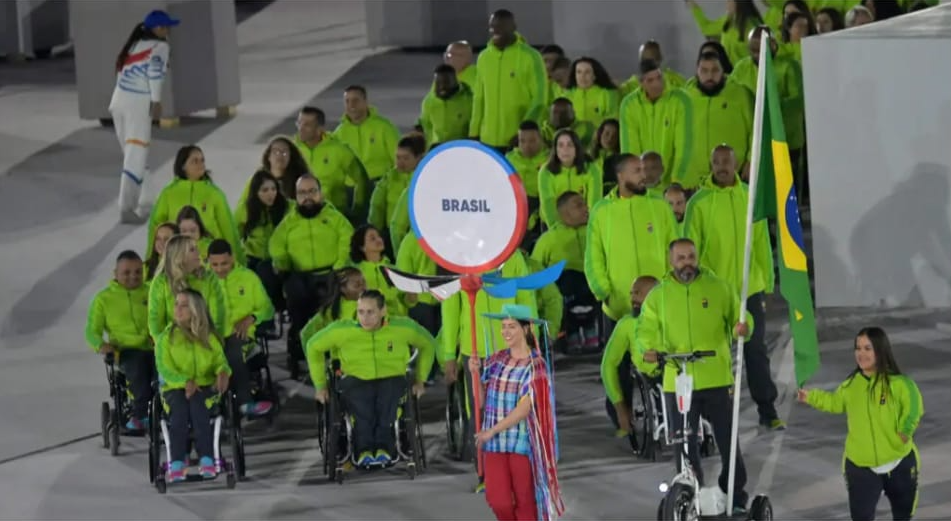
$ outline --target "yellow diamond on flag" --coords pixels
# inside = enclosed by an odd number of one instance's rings
[[[796,310],[795,313],[795,318],[797,322],[802,320],[803,316],[803,315],[800,311]]]

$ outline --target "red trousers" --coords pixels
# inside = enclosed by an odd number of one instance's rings
[[[486,500],[496,517],[500,521],[537,521],[537,510],[535,495],[534,479],[529,458],[524,455],[509,453],[483,452],[484,462],[483,468]]]

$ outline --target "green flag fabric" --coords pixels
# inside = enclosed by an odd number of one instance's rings
[[[759,87],[759,95],[764,96],[763,118],[762,127],[753,131],[761,133],[761,150],[754,207],[754,222],[768,217],[775,219],[777,230],[777,258],[779,267],[780,293],[787,302],[789,309],[790,329],[794,344],[796,381],[800,387],[815,373],[819,366],[818,339],[803,236],[789,152],[785,136],[777,79],[772,64],[772,59],[767,52],[761,66],[765,68],[765,88]]]

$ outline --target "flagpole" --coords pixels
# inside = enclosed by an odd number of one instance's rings
[[[758,64],[758,73],[754,112],[751,158],[748,187],[748,197],[743,264],[743,274],[739,312],[740,322],[746,322],[745,317],[748,297],[753,231],[753,221],[758,175],[760,168],[764,113],[766,97],[766,70],[767,52],[770,52],[770,38],[767,30],[761,31],[760,54]],[[727,513],[732,511],[735,490],[734,486],[738,440],[741,387],[743,371],[745,337],[741,336],[737,339],[736,370],[733,393],[733,405],[727,501]],[[764,327],[766,324],[754,324],[754,327]]]

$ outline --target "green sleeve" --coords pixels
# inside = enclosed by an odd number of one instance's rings
[[[268,252],[272,260],[272,266],[277,270],[286,272],[291,270],[291,260],[288,248],[289,246],[288,239],[290,216],[285,216],[275,229],[269,241],[268,248]]]
[[[544,268],[548,268],[551,257],[551,229],[541,235],[536,242],[530,257]]]
[[[353,226],[343,216],[338,214],[337,224],[338,234],[338,249],[337,260],[334,264],[333,269],[339,269],[346,265],[349,261],[350,241],[354,231]]]
[[[600,366],[601,376],[606,395],[612,404],[617,404],[623,402],[623,393],[621,387],[619,373],[619,367],[625,353],[630,351],[628,328],[629,320],[621,320],[614,329],[606,345]]]
[[[338,343],[340,339],[341,323],[333,323],[321,330],[310,339],[306,345],[305,353],[312,381],[316,390],[321,390],[327,387],[327,383],[326,366],[324,354],[331,351]]]
[[[163,273],[159,274],[153,280],[150,285],[148,299],[148,327],[150,335],[155,341],[168,325],[167,308],[167,302],[170,297],[169,284]]]
[[[342,145],[343,150],[350,158],[349,165],[347,169],[347,176],[353,184],[353,201],[349,213],[351,218],[353,218],[357,221],[362,220],[362,216],[368,202],[369,192],[371,184],[367,173],[362,163],[359,159],[346,145]]]
[[[598,161],[593,161],[587,164],[587,168],[589,173],[589,181],[588,192],[586,196],[588,208],[593,208],[603,197],[603,175],[602,168]]]
[[[584,263],[585,275],[593,294],[599,301],[603,301],[610,295],[611,289],[610,278],[608,274],[603,239],[601,235],[599,215],[610,201],[604,200],[592,209],[591,216],[588,224]]]
[[[684,183],[688,176],[693,144],[693,129],[691,104],[687,95],[681,90],[676,90],[670,102],[676,104],[671,110],[676,111],[671,119],[674,123],[673,127],[667,131],[674,135],[667,137],[673,141],[673,156],[672,165],[667,168],[672,168],[670,178],[672,182]]]
[[[607,97],[607,104],[605,118],[617,118],[619,113],[620,95],[620,89],[607,89],[606,95]]]
[[[637,342],[636,351],[642,353],[652,350],[665,353],[669,351],[665,338],[661,317],[664,312],[664,293],[662,288],[659,284],[649,293],[643,302],[638,320]]]
[[[401,244],[404,237],[409,233],[410,225],[408,211],[408,194],[409,190],[407,187],[401,194],[389,218],[389,229],[391,241],[394,245]]]
[[[373,190],[370,200],[369,212],[367,221],[376,228],[382,231],[387,228],[387,212],[386,203],[389,184],[386,175],[378,182]]]
[[[155,349],[156,367],[156,371],[161,377],[165,386],[172,388],[183,388],[190,378],[182,368],[177,367],[171,354],[171,336],[169,331],[163,331],[157,338]]]
[[[103,343],[103,335],[105,328],[105,317],[103,299],[99,294],[90,302],[85,329],[85,339],[94,352],[98,353]]]
[[[244,249],[236,223],[228,204],[227,199],[223,191],[215,185],[211,185],[217,195],[215,199],[215,217],[218,222],[222,236],[221,238],[227,241],[232,247],[237,264],[244,266],[247,262],[245,255]]]
[[[422,130],[428,147],[433,143],[433,130],[432,117],[428,108],[429,93],[424,99],[421,104],[418,123]]]
[[[222,344],[217,337],[211,336],[209,342],[213,355],[212,366],[214,369],[214,373],[216,376],[222,372],[231,375],[233,372],[227,361]]]
[[[393,246],[396,251],[396,268],[401,271],[407,272],[411,272],[415,269],[413,259],[411,247],[407,246],[406,237],[404,237],[399,243],[393,242]]]
[[[539,170],[538,177],[539,203],[540,216],[547,227],[551,228],[554,224],[558,222],[558,215],[557,211],[556,198],[554,194],[553,180],[552,179],[553,175],[546,166]]]
[[[749,89],[743,88],[744,98],[741,108],[744,114],[744,143],[746,143],[746,152],[741,161],[739,161],[741,167],[751,161],[751,145],[752,141],[754,112],[755,96]]]
[[[409,335],[409,344],[415,346],[418,351],[416,362],[416,383],[422,383],[426,382],[434,364],[437,346],[436,341],[429,332],[413,321],[407,319],[407,331]]]
[[[240,232],[244,227],[247,220],[247,199],[249,194],[251,178],[249,178],[244,187],[239,197],[233,213],[236,225],[239,231],[239,237],[241,236]]]
[[[539,53],[526,45],[529,56],[529,67],[531,67],[529,79],[533,88],[531,103],[524,118],[524,119],[538,122],[542,119],[545,111],[545,104],[547,100],[547,74],[543,59]]]
[[[252,286],[252,296],[254,303],[254,309],[253,313],[256,320],[256,325],[270,320],[274,317],[275,313],[274,307],[260,278],[252,272],[248,275],[253,279]]]
[[[900,376],[892,387],[895,390],[901,405],[901,412],[899,420],[899,432],[905,435],[910,439],[914,434],[924,413],[924,409],[922,396],[916,384],[909,378],[905,376]]]
[[[639,150],[640,138],[636,117],[631,112],[635,109],[636,103],[636,96],[633,92],[625,96],[619,107],[619,116],[620,136],[619,141],[621,153],[636,153],[635,151]]]
[[[688,200],[684,213],[683,228],[683,235],[693,241],[696,247],[698,259],[702,257],[702,253],[705,247],[702,222],[703,222],[703,215],[700,206],[700,202],[703,198],[702,191],[697,193]]]
[[[215,327],[219,334],[223,336],[230,326],[227,322],[227,301],[223,287],[220,281],[216,275],[210,271],[205,274],[209,293],[208,304],[210,313],[214,322]]]
[[[536,292],[536,300],[538,300],[541,308],[539,311],[540,316],[548,321],[550,334],[553,338],[557,338],[561,330],[564,307],[563,297],[556,284],[552,283],[543,287]]]
[[[768,221],[764,219],[753,224],[754,242],[754,248],[753,250],[754,260],[760,267],[763,272],[766,294],[773,294],[775,286],[775,274],[772,249],[768,228]]]
[[[471,116],[468,134],[470,138],[480,137],[482,120],[484,115],[484,80],[482,74],[477,74],[475,84],[473,90],[473,99]]]
[[[318,313],[313,316],[301,330],[300,335],[301,345],[306,346],[313,336],[327,325],[326,317],[324,313]]]
[[[460,332],[460,324],[462,309],[462,293],[459,292],[442,302],[440,308],[442,324],[441,333],[442,341],[440,350],[438,357],[441,364],[457,358],[457,350]]]
[[[712,37],[721,35],[726,21],[726,15],[720,18],[711,21],[705,14],[700,6],[696,4],[690,6],[691,12],[700,30],[703,35]]]
[[[827,413],[840,414],[845,413],[845,402],[843,394],[843,384],[838,387],[835,391],[831,392],[818,389],[812,389],[808,391],[807,398],[807,403],[816,409]]]
[[[150,258],[152,254],[154,245],[154,238],[157,227],[169,220],[169,214],[167,201],[168,187],[167,185],[159,194],[151,210],[148,227],[146,254],[144,258]]]

